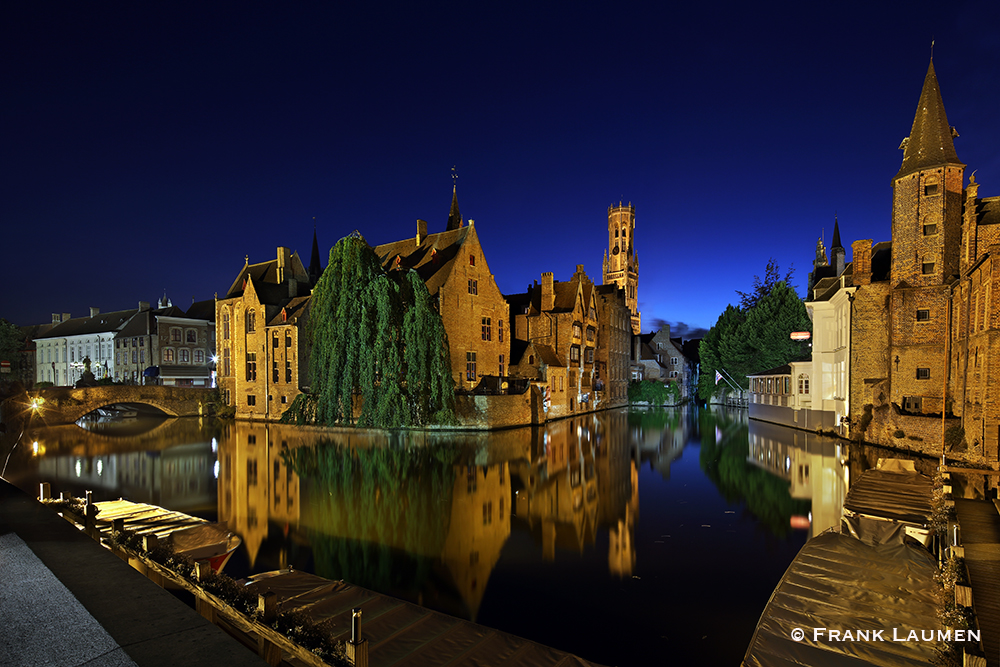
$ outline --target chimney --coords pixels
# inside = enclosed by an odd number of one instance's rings
[[[140,312],[148,311],[150,308],[149,302],[142,301],[138,301],[138,308]]]
[[[871,268],[872,246],[873,241],[870,239],[866,240],[857,240],[852,243],[853,261],[853,275],[852,280],[854,286],[867,285],[871,283]]]
[[[97,316],[100,312],[100,309],[97,307],[90,307],[90,317],[93,318]]]
[[[59,313],[52,313],[52,324],[58,324],[62,322],[62,315]]]
[[[291,252],[289,248],[285,247],[277,247],[277,280],[279,284],[284,282],[286,277],[286,270],[290,264]]]
[[[544,312],[553,310],[555,297],[554,292],[554,274],[550,272],[541,273],[542,282],[541,283],[541,299],[540,310]]]
[[[71,314],[69,313],[62,313],[62,322],[66,322],[70,320],[71,318]]]
[[[416,244],[418,247],[427,236],[427,227],[428,223],[424,220],[420,219],[417,219]]]

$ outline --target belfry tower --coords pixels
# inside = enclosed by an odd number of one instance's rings
[[[634,247],[635,209],[633,205],[624,205],[620,202],[618,206],[609,206],[608,211],[608,224],[609,244],[604,256],[603,267],[603,284],[615,284],[625,290],[626,304],[631,313],[632,332],[637,335],[641,332],[641,317],[638,308],[637,292],[638,278],[638,262]]]

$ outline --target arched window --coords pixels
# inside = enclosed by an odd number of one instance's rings
[[[255,311],[251,309],[247,311],[246,318],[246,332],[251,333],[255,331]]]
[[[800,374],[798,377],[798,393],[804,395],[809,395],[809,379],[808,375],[804,374]]]
[[[230,315],[228,309],[223,309],[222,315],[223,333],[223,340],[229,340],[230,336]]]

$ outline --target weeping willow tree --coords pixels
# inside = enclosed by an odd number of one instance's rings
[[[356,423],[365,427],[391,428],[432,423],[450,423],[454,421],[454,382],[451,375],[450,360],[443,324],[424,283],[414,271],[385,271],[373,250],[359,234],[355,233],[340,240],[331,251],[329,263],[313,291],[309,329],[312,345],[310,366],[315,402],[315,421],[324,424],[355,423],[354,405],[360,401],[361,407]]]

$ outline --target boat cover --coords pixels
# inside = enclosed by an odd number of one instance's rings
[[[891,541],[902,541],[905,525],[924,527],[928,525],[932,512],[932,479],[918,472],[883,469],[866,470],[851,486],[844,501],[844,519],[842,532],[851,534],[870,544],[879,544]]]
[[[933,664],[944,644],[936,641],[939,625],[935,595],[938,586],[932,581],[937,566],[930,554],[922,548],[899,543],[870,546],[849,535],[827,532],[816,537],[805,544],[779,582],[760,619],[742,664],[746,667],[858,667],[862,665],[900,667]],[[826,634],[815,635],[814,627],[852,632],[852,641],[831,641]],[[935,631],[934,641],[897,641],[893,637],[908,637],[911,630]],[[792,632],[797,629],[805,631],[800,642],[792,639]],[[853,638],[859,630],[869,632],[869,640]],[[881,639],[871,639],[877,630],[882,630]]]
[[[337,640],[351,640],[352,608],[361,608],[361,635],[369,644],[369,666],[386,667],[403,663],[410,665],[472,665],[486,667],[506,665],[522,667],[590,667],[595,665],[576,656],[502,632],[340,581],[333,581],[303,572],[283,570],[253,576],[247,586],[257,594],[275,591],[279,611],[301,611],[315,623],[324,623]]]

